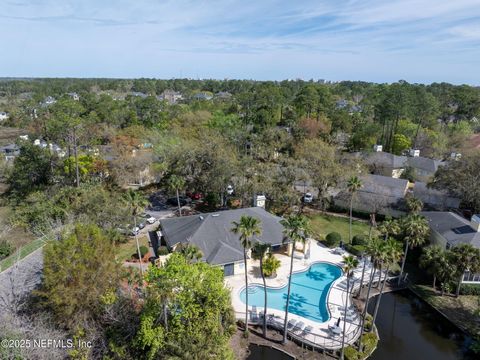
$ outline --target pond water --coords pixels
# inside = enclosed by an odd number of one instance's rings
[[[250,354],[247,360],[290,360],[295,359],[288,355],[283,352],[276,349],[265,346],[250,344],[249,348]]]
[[[405,291],[383,294],[376,323],[380,337],[379,345],[371,358],[373,360],[445,360],[468,359],[465,352],[471,339],[466,338],[458,329],[410,291]],[[369,312],[373,314],[375,299],[369,303]]]

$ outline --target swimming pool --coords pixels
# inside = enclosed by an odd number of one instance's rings
[[[306,270],[292,275],[290,302],[289,305],[289,312],[317,322],[326,322],[329,318],[329,314],[326,303],[329,290],[332,283],[341,276],[342,270],[337,266],[327,263],[321,262],[313,264]],[[283,311],[285,312],[288,284],[281,288],[275,288],[267,287],[267,307]],[[249,285],[248,293],[249,295],[249,306],[264,307],[264,293],[262,285]],[[245,303],[245,288],[240,293],[241,300]]]

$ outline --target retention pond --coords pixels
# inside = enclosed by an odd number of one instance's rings
[[[409,290],[399,292],[383,294],[376,323],[380,337],[380,341],[378,347],[372,356],[371,360],[445,360],[468,359],[466,352],[470,339],[466,336],[452,324]],[[369,312],[373,313],[376,298],[369,303]]]

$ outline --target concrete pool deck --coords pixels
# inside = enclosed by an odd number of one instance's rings
[[[341,349],[342,335],[333,335],[328,326],[335,324],[341,318],[340,327],[343,333],[343,316],[345,305],[353,315],[346,320],[345,344],[352,344],[357,340],[360,334],[360,315],[353,305],[351,298],[346,296],[346,277],[342,275],[331,285],[327,300],[327,308],[330,316],[328,320],[322,323],[311,320],[289,312],[288,318],[303,322],[307,326],[311,326],[312,330],[309,334],[301,331],[295,332],[295,328],[289,331],[289,335],[313,347],[325,349]],[[342,267],[344,255],[336,254],[334,250],[327,248],[312,239],[310,249],[310,259],[303,259],[303,253],[296,251],[295,255],[302,255],[302,258],[294,258],[293,273],[307,270],[314,263],[325,262]],[[245,287],[244,273],[240,273],[225,278],[226,285],[231,290],[233,307],[237,318],[241,320],[245,318],[245,304],[240,298],[240,293]],[[268,287],[280,288],[288,284],[288,278],[290,266],[290,257],[282,254],[274,254],[281,262],[281,266],[277,272],[277,278],[265,280]],[[262,280],[259,268],[259,262],[249,259],[248,264],[248,274],[249,286],[253,284],[263,286]],[[268,308],[267,314],[270,326],[283,330],[284,311]],[[252,306],[249,306],[249,322],[254,323],[263,323],[260,317],[263,313],[263,307],[257,306],[257,315],[252,313]],[[353,284],[358,287],[361,277],[363,261],[354,272]],[[367,283],[369,272],[366,272],[364,282]],[[256,319],[256,321],[252,321],[252,314]]]

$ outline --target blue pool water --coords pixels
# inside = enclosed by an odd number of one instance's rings
[[[326,304],[328,292],[332,283],[341,276],[342,270],[337,266],[326,263],[317,263],[310,266],[308,270],[301,272],[292,274],[290,303],[289,304],[289,312],[317,322],[324,322],[329,319],[329,315]],[[287,285],[278,289],[267,287],[267,307],[285,311],[287,294]],[[248,293],[249,295],[249,306],[264,307],[264,295],[263,286],[259,285],[249,285]],[[241,300],[245,303],[245,288],[240,293]]]

